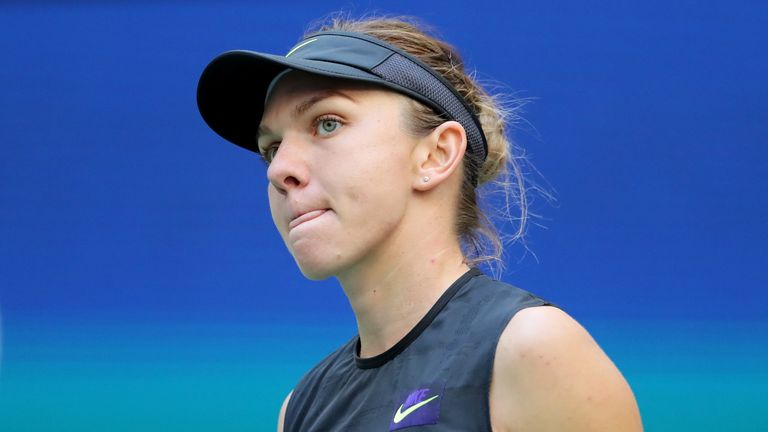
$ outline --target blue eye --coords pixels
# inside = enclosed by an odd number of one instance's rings
[[[318,118],[316,125],[316,131],[318,135],[327,135],[332,133],[339,129],[343,125],[340,121],[334,118],[324,117],[326,118]]]

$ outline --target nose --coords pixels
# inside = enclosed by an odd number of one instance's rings
[[[278,149],[268,167],[267,172],[268,179],[275,189],[282,194],[287,194],[289,190],[303,187],[309,179],[306,161],[306,151],[304,151],[300,138],[290,133],[285,133]]]

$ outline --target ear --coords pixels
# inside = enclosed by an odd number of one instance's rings
[[[457,121],[447,121],[436,128],[428,135],[421,139],[417,147],[418,151],[414,153],[417,157],[416,174],[413,183],[414,189],[421,191],[428,191],[447,180],[460,166],[466,150],[467,140],[464,128]]]

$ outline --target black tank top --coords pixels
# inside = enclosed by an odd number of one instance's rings
[[[516,287],[490,279],[477,269],[471,269],[454,282],[416,326],[401,340],[386,352],[371,358],[359,358],[359,337],[355,337],[323,360],[304,376],[294,390],[286,410],[284,432],[322,432],[345,431],[384,432],[410,428],[406,431],[490,431],[489,394],[494,355],[500,335],[516,312],[527,307],[552,304]]]

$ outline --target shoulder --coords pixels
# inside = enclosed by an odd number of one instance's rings
[[[327,388],[332,388],[339,382],[344,380],[348,372],[354,368],[354,350],[357,340],[357,335],[322,359],[304,374],[284,401],[280,411],[278,422],[279,429],[284,427],[293,430],[297,428],[297,424],[301,424],[306,412],[312,408],[312,404],[316,401],[322,389]]]
[[[619,371],[582,326],[562,310],[549,306],[523,308],[512,318],[502,333],[496,351],[490,395],[491,418],[495,430],[541,430],[640,431],[642,427],[637,406],[630,388]]]
[[[475,302],[477,306],[482,309],[484,314],[491,314],[493,318],[503,325],[509,321],[510,317],[520,310],[534,306],[551,305],[552,303],[530,292],[509,283],[491,278],[478,270],[475,277],[468,283],[466,288],[457,294],[457,298],[470,302]]]
[[[304,387],[309,386],[314,382],[328,379],[330,375],[334,375],[349,369],[354,365],[354,356],[355,348],[358,338],[358,336],[353,337],[344,344],[333,351],[317,363],[310,369],[306,372],[297,385],[293,393],[300,393]]]

